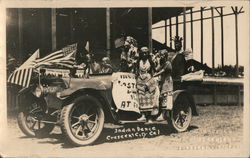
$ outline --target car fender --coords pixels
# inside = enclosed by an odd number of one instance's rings
[[[19,91],[17,98],[17,104],[18,102],[17,108],[18,106],[18,111],[25,110],[27,110],[27,107],[33,103],[36,102],[38,105],[38,103],[44,105],[45,107],[49,105],[48,104],[45,97],[44,96],[38,97],[37,97],[33,94],[32,93],[33,88],[27,87],[29,88],[23,88],[23,89]]]
[[[112,122],[117,119],[112,111],[112,107],[113,107],[111,102],[109,101],[113,99],[111,98],[106,94],[107,92],[102,90],[98,90],[89,88],[84,88],[86,89],[79,89],[76,91],[72,93],[62,100],[62,107],[63,107],[71,103],[72,103],[72,101],[78,97],[82,96],[83,95],[88,95],[93,97],[99,100],[100,103],[102,104],[106,119],[104,120],[108,122]]]
[[[188,100],[191,104],[192,113],[194,116],[198,116],[198,112],[196,106],[193,96],[185,90],[176,90],[175,92],[174,90],[173,97],[173,102],[175,106],[175,101],[176,101],[178,97],[184,97],[188,99]]]
[[[34,85],[31,86],[22,88],[22,89],[18,91],[18,96],[20,96],[24,94],[26,94],[30,92],[34,89]]]

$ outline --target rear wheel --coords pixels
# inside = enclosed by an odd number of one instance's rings
[[[189,103],[187,99],[183,99],[183,97],[177,100],[173,108],[170,112],[170,116],[167,119],[169,125],[174,131],[179,132],[183,132],[187,130],[191,122],[192,116],[192,110]]]
[[[96,98],[89,96],[83,96],[74,100],[73,103],[63,107],[61,115],[62,125],[62,131],[63,133],[71,144],[78,146],[88,145],[91,144],[97,140],[100,135],[104,125],[104,113],[101,104]]]

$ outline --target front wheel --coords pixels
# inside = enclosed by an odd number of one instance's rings
[[[183,132],[187,130],[190,124],[192,117],[192,110],[190,106],[189,105],[179,104],[175,106],[174,107],[171,112],[170,110],[170,115],[167,119],[169,126],[175,131],[179,132]]]
[[[62,131],[63,133],[71,144],[78,146],[88,145],[94,143],[100,135],[104,125],[104,113],[101,104],[96,98],[89,96],[82,96],[74,100],[72,104],[67,105],[63,107],[61,115]]]
[[[41,136],[46,136],[53,130],[54,126],[53,124],[47,124],[42,122],[44,115],[40,107],[36,106],[34,108],[34,105],[38,105],[35,103],[31,105],[30,106],[27,110],[20,111],[18,114],[17,119],[18,125],[21,130],[25,135],[30,137]]]

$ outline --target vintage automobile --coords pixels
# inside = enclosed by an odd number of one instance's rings
[[[30,87],[22,89],[19,94],[19,100],[20,102],[18,118],[18,124],[21,130],[25,135],[33,137],[50,133],[55,125],[60,125],[62,132],[70,143],[77,146],[89,145],[96,141],[102,132],[105,123],[123,124],[134,123],[141,123],[147,121],[139,121],[137,120],[141,115],[135,112],[125,111],[118,108],[117,104],[120,98],[124,98],[123,94],[114,85],[114,75],[119,75],[119,72],[111,74],[107,74],[91,75],[88,79],[84,78],[65,78],[51,77],[41,78],[38,85],[35,81]],[[175,90],[173,96],[173,108],[170,110],[164,110],[160,109],[157,117],[161,114],[163,114],[162,120],[156,119],[154,123],[161,121],[165,121],[167,125],[177,132],[182,132],[187,130],[190,124],[192,116],[196,116],[198,115],[193,97],[185,89],[183,85],[185,82],[176,81],[174,84]],[[125,90],[130,87],[128,85]]]

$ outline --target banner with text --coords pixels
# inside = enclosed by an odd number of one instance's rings
[[[139,113],[140,113],[138,100],[138,96],[137,92],[135,75],[131,73],[117,72],[119,73],[113,73],[112,77],[113,85],[112,93],[114,101],[118,109],[128,111],[133,111]]]

